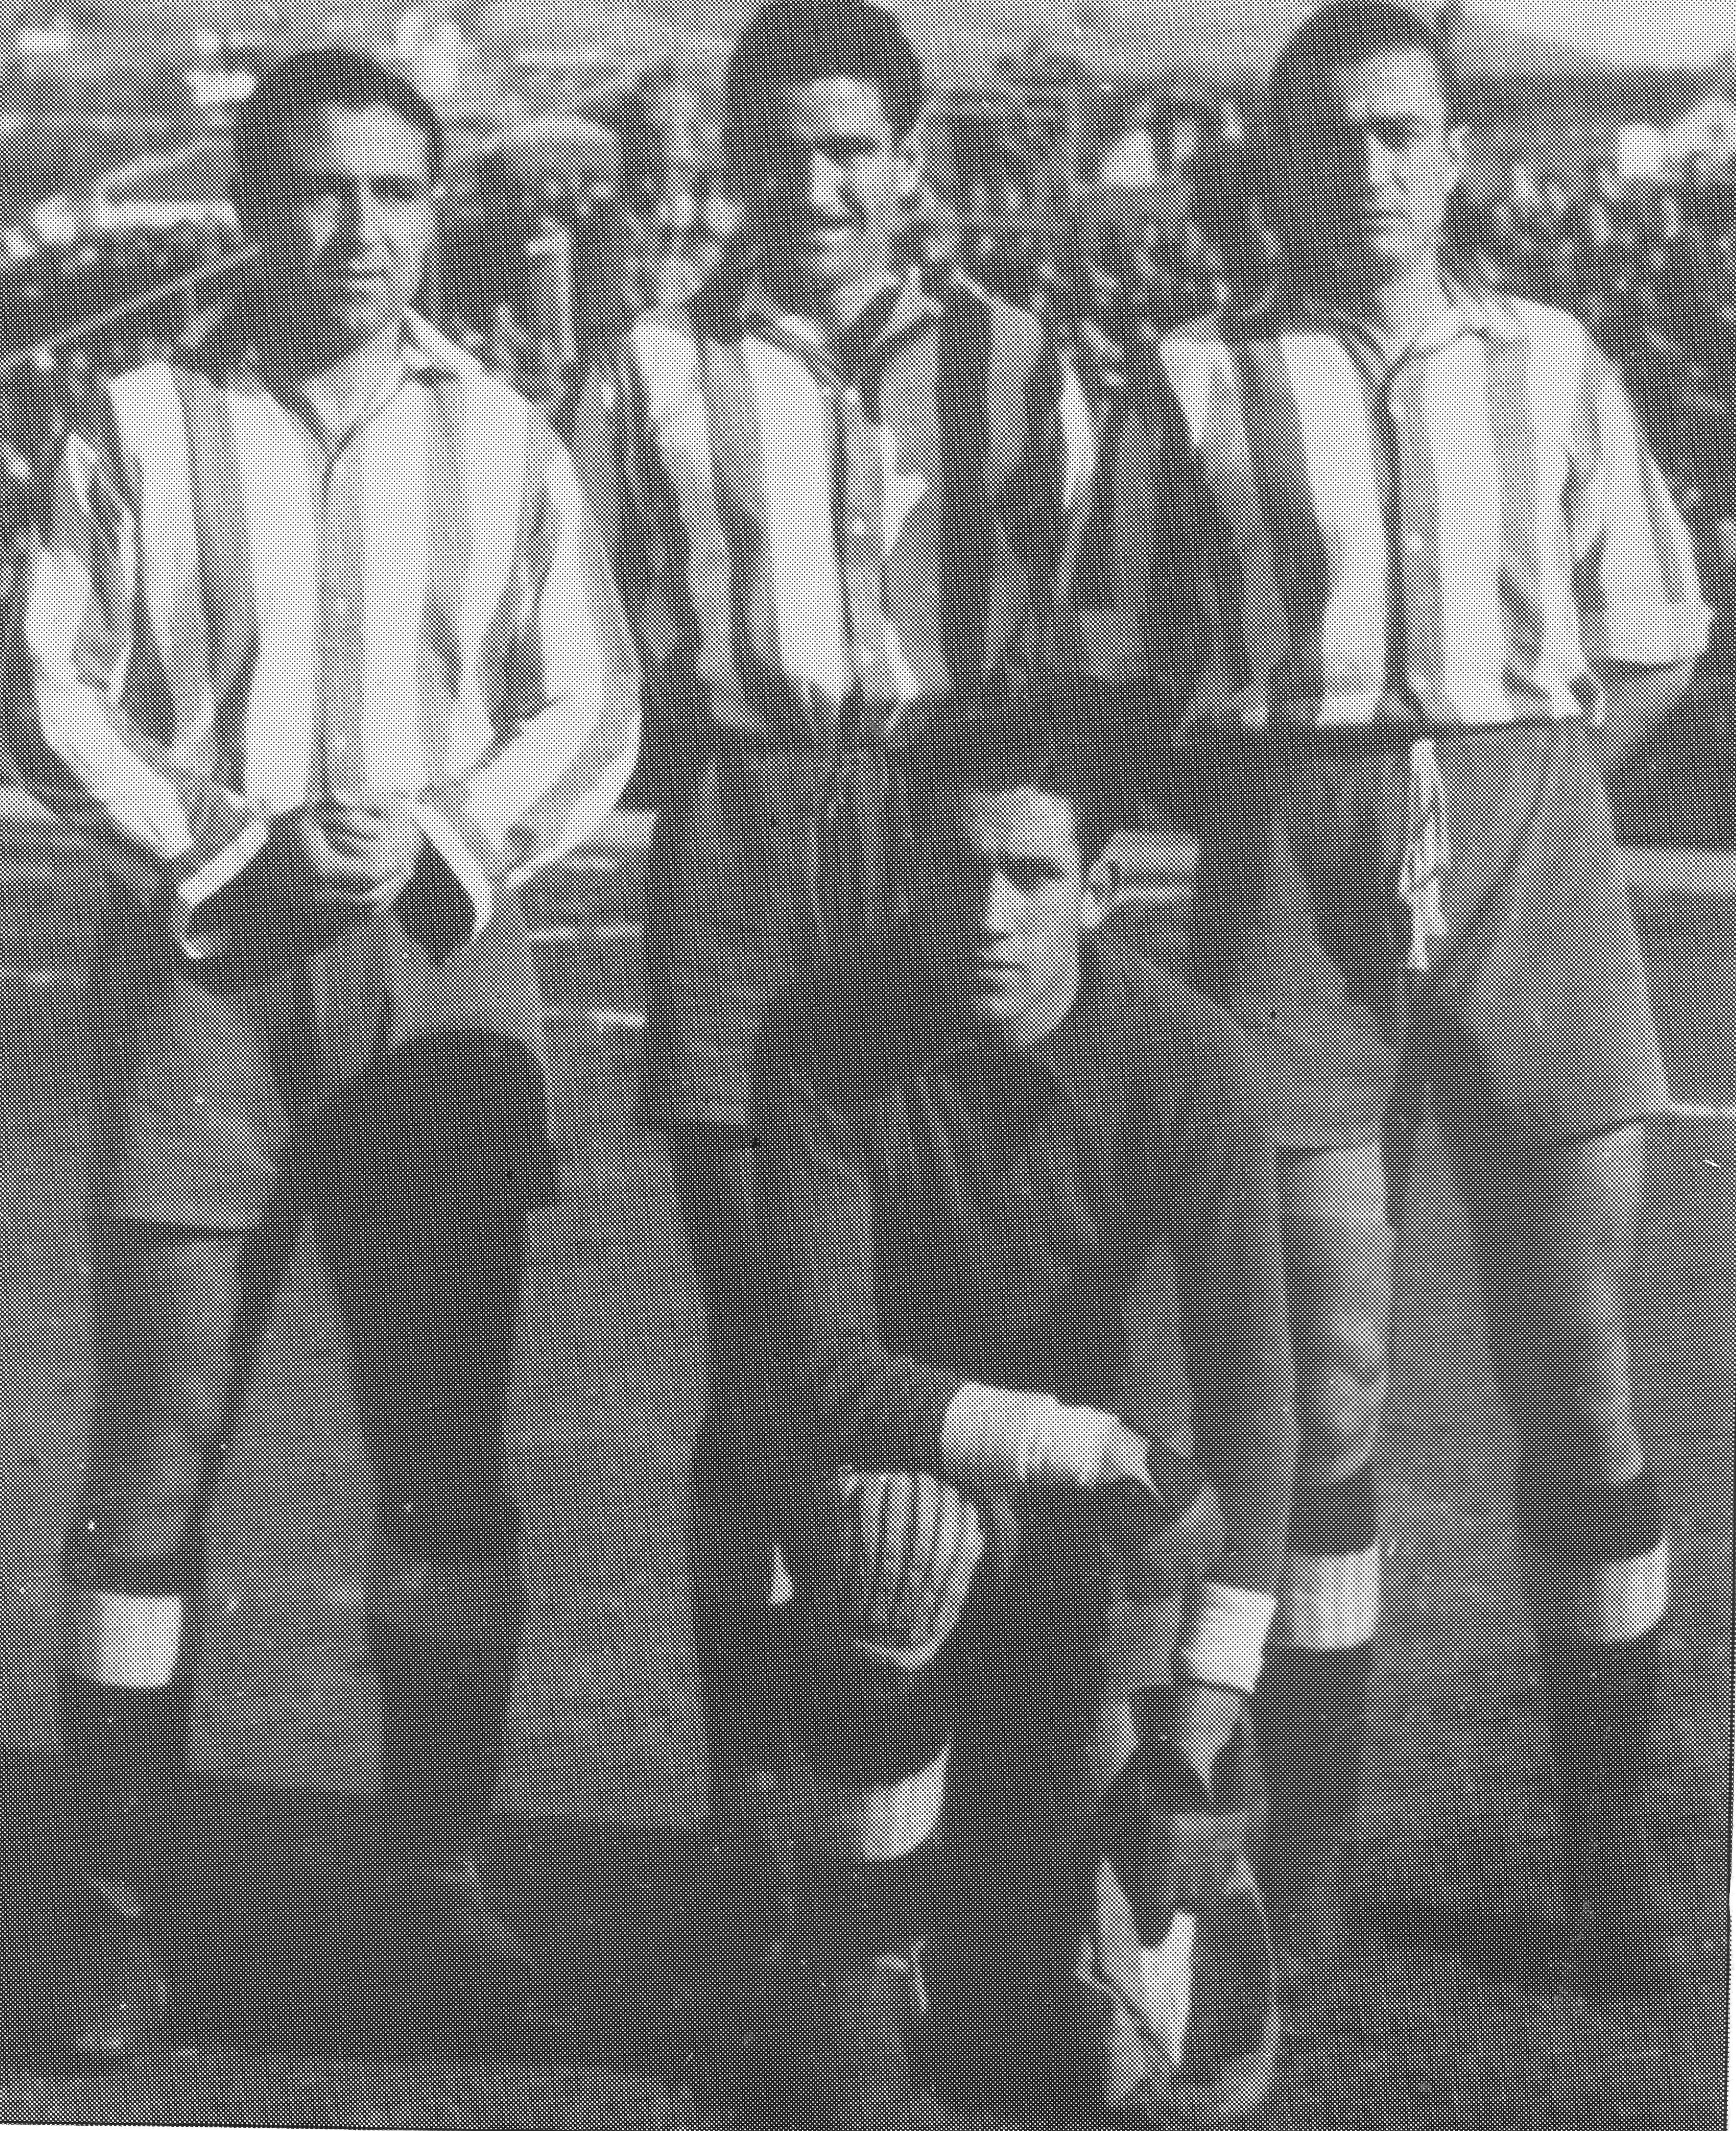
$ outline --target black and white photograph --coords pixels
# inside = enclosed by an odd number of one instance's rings
[[[1736,22],[1705,0],[1620,11],[1439,0],[0,0],[0,2124],[410,2131],[1723,2131],[1729,2114],[1736,1381]]]

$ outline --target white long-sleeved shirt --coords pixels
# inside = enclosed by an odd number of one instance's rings
[[[1451,292],[1436,333],[1392,363],[1338,314],[1306,300],[1230,332],[1205,324],[1171,335],[1160,354],[1187,440],[1173,472],[1196,482],[1219,522],[1218,554],[1233,567],[1209,596],[1219,655],[1204,684],[1245,721],[1344,726],[1386,716],[1441,730],[1580,714],[1599,668],[1662,668],[1693,661],[1705,649],[1708,624],[1687,532],[1642,440],[1618,375],[1574,319],[1541,304]],[[1200,568],[1199,555],[1161,556],[1154,567]]]
[[[408,806],[462,893],[472,936],[487,927],[498,896],[592,837],[620,798],[638,744],[637,667],[569,455],[527,402],[418,319],[370,413],[331,449],[244,347],[208,368],[146,367],[112,381],[66,444],[46,524],[31,558],[22,611],[26,773],[49,803],[117,829],[168,871],[189,953],[204,950],[199,911],[260,852],[276,818],[319,797],[396,797]]]

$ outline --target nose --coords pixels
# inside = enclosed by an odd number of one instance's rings
[[[1005,939],[1017,929],[1021,913],[1021,901],[1015,885],[1003,874],[987,882],[983,891],[981,922],[984,936],[990,941]]]
[[[1370,133],[1364,136],[1364,174],[1371,189],[1380,189],[1389,182],[1397,167],[1397,159],[1389,147],[1377,134]]]
[[[815,216],[833,218],[843,211],[842,175],[838,166],[824,154],[813,154],[808,159],[803,189],[804,204]]]
[[[390,218],[386,204],[369,191],[359,196],[353,231],[354,248],[358,256],[365,260],[376,259],[390,248]]]

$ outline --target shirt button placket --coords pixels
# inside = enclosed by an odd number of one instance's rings
[[[358,500],[347,491],[341,455],[326,482],[322,530],[321,614],[321,729],[325,788],[331,796],[353,796],[368,788],[367,767],[362,727],[363,677],[361,525]]]
[[[861,394],[853,385],[841,393],[844,468],[842,568],[853,662],[857,687],[872,697],[878,668],[877,633],[881,615],[881,563],[877,533],[879,507],[878,441],[866,419]]]
[[[1432,601],[1428,579],[1431,563],[1430,541],[1421,521],[1417,491],[1425,470],[1416,463],[1416,405],[1408,387],[1417,362],[1415,358],[1402,364],[1388,385],[1387,404],[1393,453],[1393,515],[1397,550],[1393,561],[1397,581],[1401,670],[1407,695],[1412,704],[1421,706],[1428,701],[1430,675],[1418,669],[1418,656],[1425,652],[1428,636],[1427,623]]]

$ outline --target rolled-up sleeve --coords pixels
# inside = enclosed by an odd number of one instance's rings
[[[509,599],[509,613],[490,664],[497,742],[468,777],[424,795],[416,807],[424,833],[453,873],[472,907],[473,931],[487,927],[497,897],[595,838],[619,800],[635,765],[639,740],[639,668],[616,597],[613,578],[568,453],[551,438]]]
[[[239,794],[193,772],[146,723],[137,707],[138,521],[122,470],[102,443],[74,431],[65,443],[46,511],[31,542],[17,625],[22,670],[8,716],[19,766],[35,793],[62,815],[120,836],[156,860],[189,916],[242,871],[269,837],[269,819]]]
[[[1590,664],[1657,669],[1690,663],[1705,650],[1710,618],[1698,582],[1690,537],[1658,467],[1642,438],[1625,389],[1612,363],[1588,342],[1581,410],[1567,496],[1568,525],[1585,654]]]

